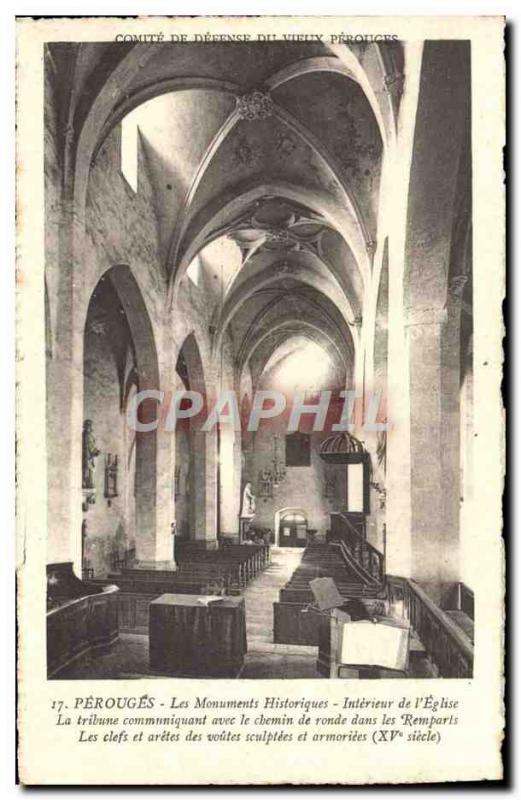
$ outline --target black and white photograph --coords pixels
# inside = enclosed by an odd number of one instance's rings
[[[57,730],[46,768],[30,762],[34,733],[23,741],[32,775],[51,775],[58,782],[169,782],[163,748],[176,741],[189,760],[203,744],[217,753],[230,742],[245,744],[244,763],[209,761],[199,782],[313,782],[313,760],[330,745],[336,755],[318,782],[368,783],[368,763],[379,762],[379,779],[437,780],[435,764],[446,757],[442,780],[498,774],[500,760],[503,567],[501,502],[504,438],[501,394],[501,303],[504,297],[501,18],[462,18],[456,35],[445,18],[229,18],[93,18],[19,21],[19,203],[21,330],[18,517],[21,687],[33,653],[46,716]],[[39,195],[30,198],[26,175],[32,164],[42,166]],[[58,774],[53,764],[68,735],[74,755]],[[356,744],[363,755],[352,773],[340,750]],[[132,754],[155,751],[146,777]],[[456,759],[462,738],[472,728],[463,764]],[[91,753],[82,771],[72,772],[80,752]],[[277,757],[267,772],[261,767],[276,748]],[[29,705],[21,688],[25,731]]]
[[[162,675],[253,678],[472,677],[475,597],[467,561],[472,540],[473,466],[473,390],[471,54],[469,41],[348,43],[325,46],[320,40],[245,42],[179,43],[51,43],[45,48],[46,334],[48,481],[47,645],[49,678],[111,678]],[[415,102],[402,107],[407,86]]]

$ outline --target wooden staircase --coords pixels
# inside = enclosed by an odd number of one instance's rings
[[[455,584],[440,608],[416,582],[410,579],[386,575],[384,556],[366,540],[363,517],[339,512],[331,514],[331,528],[325,545],[314,545],[306,548],[301,564],[279,593],[279,602],[274,602],[274,641],[289,644],[318,645],[321,615],[309,610],[314,599],[308,583],[315,577],[332,577],[345,600],[374,599],[376,608],[382,601],[387,613],[397,614],[409,622],[411,629],[411,642],[410,657],[417,677],[431,677],[435,676],[468,678],[473,675],[474,600],[472,592],[462,584]]]
[[[281,644],[318,645],[318,633],[320,618],[317,614],[309,611],[314,599],[309,583],[316,577],[329,577],[333,579],[340,593],[346,602],[356,598],[377,599],[384,589],[382,582],[374,577],[362,560],[361,551],[355,555],[342,540],[335,540],[328,543],[310,545],[305,550],[301,562],[288,581],[279,591],[279,601],[273,603],[274,617],[274,641]]]
[[[384,556],[366,540],[363,518],[357,522],[351,515],[345,512],[333,512],[331,516],[331,528],[326,541],[338,548],[347,567],[356,574],[360,582],[367,587],[371,587],[376,591],[383,589],[385,581],[385,573]]]

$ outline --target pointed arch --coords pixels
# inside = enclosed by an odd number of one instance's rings
[[[132,503],[120,509],[121,521],[116,537],[126,528],[126,534],[134,535],[138,559],[144,555],[146,560],[149,542],[154,540],[156,527],[158,474],[157,469],[157,430],[133,432],[126,416],[128,401],[136,393],[130,391],[130,383],[139,391],[159,388],[159,366],[153,329],[141,291],[129,266],[121,264],[110,268],[102,275],[91,294],[85,322],[84,337],[84,401],[97,410],[100,421],[106,415],[121,420],[122,429],[129,433],[124,437],[129,453],[113,452],[111,456],[118,456],[119,468],[125,471],[118,476],[120,481],[124,478],[124,485],[133,485],[133,491],[124,493],[127,499],[132,495]],[[87,382],[100,371],[106,375],[109,369],[107,359],[113,358],[112,369],[119,383],[117,402],[109,407],[97,404],[109,402],[110,397],[99,398]],[[138,406],[137,415],[141,424],[156,421],[158,411],[156,400],[146,400]],[[102,342],[92,350],[93,334],[95,338],[103,337]],[[99,447],[106,459],[109,455],[101,442]],[[115,330],[119,336],[112,335]],[[131,467],[135,474],[130,474]]]

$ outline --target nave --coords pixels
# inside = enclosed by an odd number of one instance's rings
[[[401,620],[410,632],[412,668],[450,678],[473,675],[474,590],[479,581],[475,522],[480,516],[476,461],[473,293],[470,51],[468,42],[272,43],[50,43],[45,49],[45,314],[47,431],[47,656],[49,676],[113,674],[203,674],[220,677],[332,677],[333,667],[318,652],[322,635],[309,582],[316,577],[333,579],[342,601],[368,619]],[[323,651],[334,649],[326,631]]]
[[[270,564],[252,582],[244,592],[246,611],[246,630],[248,646],[243,669],[237,677],[253,679],[297,678],[302,679],[316,679],[325,677],[317,670],[318,647],[313,645],[275,643],[273,627],[273,603],[278,600],[280,590],[292,576],[301,561],[303,553],[302,549],[272,548]],[[148,637],[145,633],[121,632],[117,644],[106,653],[77,661],[60,673],[60,677],[71,680],[88,678],[101,679],[167,677],[151,673],[149,668]],[[406,677],[417,678],[433,678],[439,674],[418,638],[414,636],[411,645],[410,661]],[[389,673],[385,677],[395,677]]]

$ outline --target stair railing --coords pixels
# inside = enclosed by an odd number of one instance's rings
[[[370,544],[354,526],[344,512],[333,512],[331,516],[331,528],[330,541],[339,543],[349,552],[342,554],[350,556],[350,561],[354,561],[355,570],[367,585],[380,585],[384,582],[385,574],[383,554]]]

